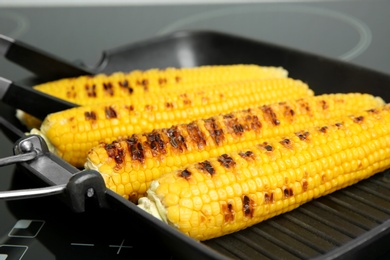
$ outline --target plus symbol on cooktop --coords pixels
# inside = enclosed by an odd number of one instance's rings
[[[123,239],[120,245],[109,245],[109,247],[114,248],[118,248],[117,253],[118,254],[119,254],[123,247],[124,248],[134,248],[131,246],[124,245],[125,239]]]

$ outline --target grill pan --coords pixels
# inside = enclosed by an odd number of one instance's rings
[[[61,185],[65,187],[60,197],[75,211],[84,211],[85,194],[90,188],[94,189],[93,197],[101,207],[121,211],[153,234],[179,259],[330,259],[377,259],[386,253],[390,238],[390,176],[388,172],[383,172],[352,186],[305,204],[299,208],[236,233],[200,243],[183,235],[145,213],[134,205],[102,186],[98,175],[93,172],[82,173],[45,150],[45,144],[37,137],[33,136],[34,143],[44,152],[34,160],[18,163],[24,170],[40,179],[48,186]],[[328,58],[238,36],[207,31],[183,31],[114,49],[104,52],[100,63],[92,70],[92,74],[103,72],[128,71],[136,69],[163,68],[170,66],[184,67],[207,65],[249,63],[272,66],[281,66],[289,70],[289,76],[303,80],[318,94],[336,92],[364,92],[381,96],[387,103],[390,98],[390,76],[388,75]],[[15,155],[23,153],[20,148],[26,138],[13,115],[13,109],[0,103],[1,124],[5,134],[15,141]],[[62,177],[54,176],[52,172],[62,172]]]

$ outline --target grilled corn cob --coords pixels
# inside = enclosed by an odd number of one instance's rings
[[[138,70],[127,73],[118,72],[110,75],[100,74],[93,76],[82,76],[75,78],[68,78],[37,85],[34,88],[47,94],[81,105],[88,105],[105,102],[109,100],[129,97],[135,95],[141,95],[147,93],[176,90],[177,89],[194,89],[203,87],[203,85],[252,79],[269,78],[280,78],[287,77],[287,71],[279,67],[275,67],[261,66],[249,64],[238,64],[236,65],[227,65],[203,66],[192,68],[181,68],[153,69],[142,71]],[[17,116],[21,122],[25,124],[28,128],[37,128],[41,124],[40,120],[18,109]]]
[[[51,143],[54,148],[53,152],[77,167],[82,167],[86,161],[88,150],[102,142],[110,142],[119,137],[129,137],[133,134],[152,130],[211,116],[216,114],[228,112],[256,105],[260,103],[266,103],[283,100],[287,98],[296,98],[314,95],[311,89],[301,81],[288,78],[268,79],[244,81],[236,83],[230,83],[222,87],[218,85],[203,90],[183,91],[150,94],[147,100],[133,97],[113,103],[108,103],[74,108],[48,115],[41,126],[41,134]]]
[[[139,207],[153,213],[173,227],[198,240],[205,240],[231,233],[245,228],[282,213],[293,210],[304,203],[355,183],[390,167],[390,104],[379,108],[373,109],[349,116],[324,126],[315,127],[270,140],[240,151],[222,155],[202,162],[196,163],[167,174],[152,182],[151,187],[148,191],[148,197],[139,199]]]
[[[236,112],[216,116],[206,119],[197,120],[187,124],[175,125],[169,128],[157,129],[150,132],[134,135],[130,138],[116,140],[108,144],[103,143],[91,150],[88,154],[86,168],[98,170],[102,175],[107,187],[135,203],[140,196],[144,195],[152,180],[163,174],[182,167],[187,164],[205,160],[210,157],[251,146],[261,139],[284,135],[297,130],[354,112],[385,105],[383,100],[367,94],[349,93],[351,94],[331,94],[305,98],[256,107]]]
[[[171,90],[196,88],[205,84],[210,84],[239,81],[242,80],[266,78],[276,78],[287,77],[287,71],[279,67],[269,67],[254,65],[238,64],[240,65],[227,65],[205,66],[190,68],[180,68],[152,69],[144,71],[136,70],[129,73],[118,72],[110,75],[100,74],[93,76],[83,76],[75,78],[69,78],[42,84],[34,87],[38,90],[57,97],[63,99],[79,104],[94,104],[96,99],[103,99],[115,97],[127,97],[131,95]]]

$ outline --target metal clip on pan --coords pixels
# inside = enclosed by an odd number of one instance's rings
[[[14,149],[14,156],[0,159],[0,166],[16,163],[26,169],[40,179],[45,183],[50,185],[50,187],[29,190],[15,191],[6,191],[0,193],[0,199],[17,199],[51,195],[58,194],[63,194],[62,198],[75,212],[83,212],[85,209],[85,196],[97,198],[98,203],[100,207],[105,207],[105,194],[106,188],[103,180],[100,174],[95,171],[80,171],[49,152],[47,145],[41,137],[34,135],[26,136],[10,124],[7,124],[7,120],[1,118],[0,122],[5,131],[12,134],[13,138],[20,137],[16,143]],[[9,80],[0,77],[0,101],[10,105],[15,108],[21,109],[40,119],[44,119],[47,114],[67,109],[75,106],[75,104],[64,101],[35,90],[31,88],[18,85]]]
[[[0,34],[0,54],[9,60],[32,72],[41,79],[47,80],[47,81],[70,77],[75,77],[83,75],[91,75],[92,73],[85,69],[72,64],[61,59],[36,48],[15,40],[9,37]]]
[[[47,145],[41,137],[36,135],[31,135],[22,138],[17,141],[14,147],[14,156],[12,156],[0,159],[0,166],[2,166],[16,163],[20,165],[28,171],[46,183],[52,185],[48,187],[0,192],[0,199],[22,199],[46,196],[60,194],[62,199],[76,212],[85,212],[85,199],[93,197],[97,200],[99,207],[107,207],[105,199],[106,188],[102,177],[98,172],[90,170],[84,171],[80,171],[49,152]]]

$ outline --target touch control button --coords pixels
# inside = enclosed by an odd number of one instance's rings
[[[19,245],[14,245],[2,244],[4,245],[0,245],[0,260],[18,260],[22,259],[28,248],[27,246]]]
[[[11,230],[8,235],[10,237],[28,238],[32,238],[36,237],[42,228],[45,223],[45,221],[41,220],[33,220],[21,219],[23,220],[18,220],[17,222]]]

